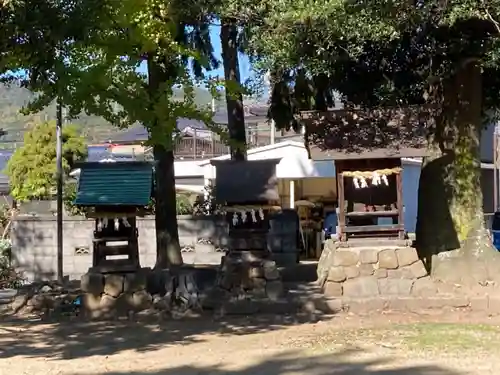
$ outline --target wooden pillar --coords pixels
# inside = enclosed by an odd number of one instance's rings
[[[398,220],[398,224],[400,227],[399,234],[398,232],[399,239],[403,240],[404,238],[404,224],[403,195],[402,190],[403,186],[402,181],[402,172],[396,174],[396,178],[397,200]]]
[[[290,188],[289,196],[290,200],[289,205],[290,209],[294,209],[295,207],[295,182],[294,180],[290,180],[289,183],[289,190]]]
[[[338,236],[341,241],[346,241],[347,239],[345,232],[346,221],[345,210],[345,198],[344,181],[344,177],[343,173],[337,173],[338,197],[338,201],[339,211],[338,220],[339,232]]]

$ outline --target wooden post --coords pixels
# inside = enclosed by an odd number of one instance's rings
[[[345,232],[346,221],[345,210],[345,204],[344,181],[344,177],[342,172],[339,173],[337,173],[338,196],[339,216],[338,215],[339,232],[338,234],[340,241],[345,241],[347,240]]]
[[[293,179],[289,181],[289,188],[290,192],[289,196],[290,200],[289,205],[290,209],[294,209],[295,207],[295,182]]]
[[[397,200],[398,220],[398,224],[401,228],[398,233],[399,239],[403,240],[404,238],[404,214],[403,207],[402,180],[402,172],[397,174],[396,173],[396,178]]]

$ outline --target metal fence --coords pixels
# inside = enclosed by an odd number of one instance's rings
[[[176,158],[186,160],[198,160],[207,159],[227,154],[229,153],[229,146],[222,140],[220,135],[208,130],[198,129],[192,129],[176,141],[174,152]],[[270,130],[264,130],[249,128],[246,135],[247,145],[249,149],[271,144]]]

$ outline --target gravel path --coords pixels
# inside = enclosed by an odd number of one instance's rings
[[[243,318],[215,322],[209,319],[196,319],[156,323],[133,322],[93,323],[71,322],[52,324],[43,324],[39,322],[7,322],[0,325],[0,374],[19,375],[43,375],[58,374],[71,375],[124,374],[189,375],[220,375],[225,374],[248,375],[455,375],[463,374],[488,375],[497,374],[500,367],[495,330],[485,342],[482,336],[477,338],[483,345],[475,345],[473,339],[482,332],[488,333],[499,321],[454,312],[453,315],[383,315],[364,317],[344,315],[316,322],[309,322],[294,318]],[[447,323],[448,334],[437,333],[438,341],[429,332],[443,325],[414,326],[416,322],[434,322]],[[460,327],[469,327],[469,334],[467,340],[458,334]],[[413,337],[412,346],[400,338],[404,337]]]

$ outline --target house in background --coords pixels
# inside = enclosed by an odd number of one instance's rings
[[[177,160],[198,160],[209,159],[229,152],[229,148],[223,141],[219,135],[209,129],[203,122],[186,118],[182,118],[177,121],[178,138],[176,139],[174,151]],[[245,120],[247,137],[247,141],[250,147],[256,147],[266,145],[271,143],[271,128],[266,117],[267,107],[246,107]],[[107,142],[111,144],[122,145],[140,145],[147,141],[149,137],[147,129],[143,125],[137,124],[111,137]],[[222,129],[226,128],[228,123],[228,116],[226,111],[217,111],[213,117],[213,121]]]
[[[281,186],[285,205],[293,204],[293,200],[306,192],[314,196],[330,194],[329,188],[334,182],[334,170],[330,164],[313,161],[306,161],[307,153],[304,148],[302,134],[274,132],[265,115],[267,111],[267,106],[247,107],[245,119],[247,128],[248,152],[249,159],[282,158],[278,170],[282,177]],[[206,185],[210,184],[214,173],[210,171],[209,160],[215,158],[219,159],[229,158],[229,149],[216,134],[212,132],[201,122],[187,119],[179,119],[178,126],[181,137],[176,143],[175,154],[176,158],[175,165],[176,185],[181,189],[201,193]],[[135,160],[143,158],[151,158],[151,149],[143,146],[148,137],[147,130],[142,126],[136,125],[128,129],[118,132],[103,143],[88,146],[88,161],[97,161],[105,159],[122,160]],[[405,224],[410,232],[414,230],[417,210],[418,184],[422,160],[414,159],[403,159],[403,182],[405,209]],[[490,214],[494,212],[493,201],[493,140],[495,125],[491,124],[483,131],[481,140],[482,184],[484,211]],[[0,195],[8,196],[8,178],[0,172]],[[227,126],[227,113],[222,111],[214,114],[214,120],[222,127]],[[0,171],[3,171],[13,151],[0,151]]]

